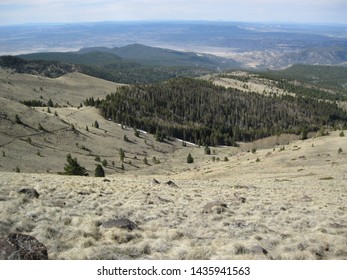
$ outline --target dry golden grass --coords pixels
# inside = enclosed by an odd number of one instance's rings
[[[1,233],[20,232],[31,234],[48,247],[49,255],[51,259],[347,259],[347,200],[345,171],[347,166],[346,157],[334,151],[337,144],[347,151],[346,140],[334,133],[333,135],[305,141],[294,142],[283,151],[261,150],[254,154],[241,152],[230,158],[229,162],[213,162],[198,148],[190,148],[196,155],[195,163],[191,165],[184,163],[180,150],[172,163],[175,167],[170,176],[165,175],[170,167],[163,164],[162,171],[152,176],[151,167],[139,171],[121,175],[108,176],[109,182],[103,182],[101,178],[75,177],[41,174],[19,174],[2,172],[0,185],[1,219]],[[109,229],[100,227],[101,223],[113,218],[127,218],[137,223],[140,229],[130,232],[120,229]],[[228,204],[226,210],[203,213],[203,206],[212,201],[218,201]],[[34,187],[40,194],[39,199],[28,199],[17,191],[24,187]],[[170,179],[180,187],[172,189],[163,183]],[[158,185],[151,183],[154,177],[162,183]],[[220,156],[224,150],[220,147],[215,153]],[[247,200],[243,204],[239,197],[243,197]],[[330,180],[320,180],[329,175]],[[260,247],[269,252],[265,255]],[[261,162],[254,162],[258,156]]]
[[[141,133],[140,138],[135,137],[132,129],[122,129],[119,125],[101,118],[93,108],[57,108],[58,117],[38,109],[34,110],[1,96],[1,113],[7,116],[0,119],[0,179],[0,236],[17,231],[34,236],[47,247],[50,259],[347,259],[347,140],[336,131],[327,136],[300,141],[288,135],[261,140],[238,148],[226,147],[211,148],[212,155],[204,155],[204,149],[190,145],[184,148],[178,140],[165,143],[156,142],[151,135]],[[67,153],[71,153],[90,173],[90,177],[69,177],[55,174],[63,170]],[[116,218],[128,218],[141,228],[130,232],[121,229],[100,227],[101,223]],[[92,177],[95,169],[95,155],[108,160],[106,175],[110,182]],[[39,199],[30,199],[17,191],[28,186],[36,189],[40,194]],[[217,207],[209,213],[203,213],[205,205],[216,200],[228,207]],[[22,116],[28,126],[13,124],[11,120],[17,112]],[[119,148],[126,150],[125,171],[120,169]],[[189,152],[194,156],[194,164],[187,164],[186,159]],[[45,132],[34,129],[39,123],[50,130]],[[179,188],[172,188],[164,183],[171,179]],[[91,126],[96,119],[100,125],[99,130]],[[161,164],[154,164],[151,160],[153,156],[160,160]],[[10,172],[20,166],[21,173]],[[153,184],[152,178],[157,179],[162,184]],[[143,162],[144,156],[148,159],[150,166]],[[124,134],[129,138],[130,142],[123,141]],[[246,151],[257,148],[255,154]],[[110,166],[113,159],[116,167]],[[71,130],[72,123],[77,131]],[[32,143],[26,141],[29,136]],[[338,153],[340,147],[344,152]]]

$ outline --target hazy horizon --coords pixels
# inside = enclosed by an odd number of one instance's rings
[[[126,1],[120,0],[115,1],[105,0],[98,1],[94,0],[75,1],[61,0],[48,1],[40,0],[0,0],[0,26],[31,24],[57,24],[80,23],[147,21],[207,21],[240,22],[278,24],[347,25],[347,0],[285,0],[281,1],[273,0],[248,0],[240,1],[214,0],[192,0],[188,1],[174,0],[169,3],[157,0],[130,0]]]

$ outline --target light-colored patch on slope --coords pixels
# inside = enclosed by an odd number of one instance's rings
[[[57,103],[61,106],[67,106],[71,105],[76,106],[84,102],[86,98],[92,97],[97,98],[103,98],[108,94],[116,91],[123,84],[118,84],[76,72],[70,73],[55,79],[45,77],[26,74],[22,74],[14,73],[8,70],[0,69],[0,96],[9,99],[17,101],[34,100],[40,100],[46,104],[50,98],[55,105]]]

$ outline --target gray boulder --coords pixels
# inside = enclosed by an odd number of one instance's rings
[[[13,233],[15,234],[10,234],[6,237],[0,237],[0,260],[48,260],[48,255],[47,248],[34,237],[18,233]]]
[[[23,188],[25,189],[21,189],[21,190],[17,192],[23,194],[24,194],[29,198],[37,198],[41,195],[33,188]]]
[[[121,219],[116,219],[107,221],[102,223],[101,226],[104,228],[112,228],[116,227],[117,228],[126,229],[130,231],[135,230],[139,230],[139,227],[133,222],[127,219],[123,218]]]

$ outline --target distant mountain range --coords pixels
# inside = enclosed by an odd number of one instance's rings
[[[180,77],[197,77],[212,72],[218,72],[229,69],[239,68],[240,64],[233,60],[207,54],[202,54],[191,52],[182,52],[161,48],[151,47],[139,44],[132,44],[127,46],[110,48],[104,47],[83,48],[75,52],[49,52],[35,53],[16,56],[4,56],[0,57],[0,66],[14,69],[20,73],[38,74],[50,77],[56,77],[77,70],[82,73],[115,82],[134,84],[155,82]]]
[[[78,53],[82,54],[93,52],[103,53],[98,62],[102,64],[104,59],[113,62],[117,57],[105,57],[107,53],[148,65],[154,62],[163,66],[171,66],[174,60],[180,65],[195,65],[201,67],[215,67],[216,62],[224,69],[236,65],[246,68],[265,69],[275,69],[284,68],[294,64],[335,65],[347,65],[347,26],[324,26],[240,23],[226,22],[191,22],[187,21],[179,22],[115,22],[45,25],[15,26],[0,27],[0,54],[21,54],[25,53],[75,51],[82,49]],[[76,63],[84,57],[80,56],[78,60],[70,57],[69,60]],[[143,45],[158,47],[146,49]],[[92,59],[93,64],[98,60]],[[99,48],[93,48],[96,46],[104,46]],[[216,56],[208,56],[207,53]]]
[[[20,55],[19,57],[29,60],[53,60],[62,61],[68,63],[90,65],[108,65],[123,62],[130,62],[144,65],[167,66],[180,66],[199,67],[214,70],[222,70],[240,67],[239,63],[232,59],[228,59],[208,54],[201,54],[193,52],[184,52],[161,48],[151,47],[140,44],[132,44],[120,48],[114,47],[115,48],[99,47],[83,48],[76,52],[60,52],[38,53]]]

